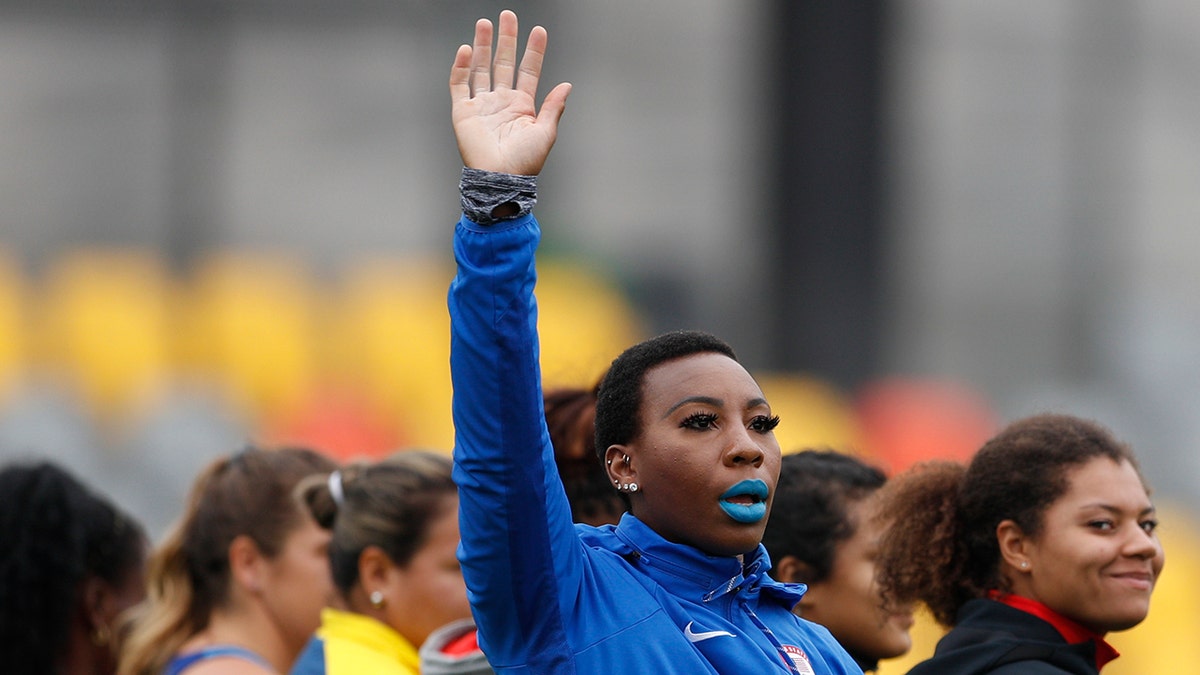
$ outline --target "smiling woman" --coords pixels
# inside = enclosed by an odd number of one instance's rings
[[[760,388],[723,341],[698,331],[670,333],[630,347],[614,361],[597,391],[595,448],[613,486],[628,497],[630,508],[617,525],[575,526],[545,422],[538,355],[534,254],[541,231],[531,212],[536,196],[535,180],[554,142],[570,85],[554,87],[538,110],[534,101],[547,39],[544,28],[532,29],[519,69],[516,62],[517,18],[502,11],[493,61],[491,21],[476,22],[474,44],[459,47],[450,76],[453,124],[464,166],[461,188],[464,214],[456,229],[454,245],[458,271],[449,295],[456,437],[454,478],[459,487],[462,568],[478,627],[479,643],[497,671],[509,673],[732,673],[736,672],[861,673],[826,630],[791,613],[803,589],[774,581],[765,574],[770,563],[760,543],[780,467],[780,450],[773,431],[777,421]]]
[[[1157,523],[1153,503],[1131,451],[1095,422],[1064,415],[1042,415],[1015,421],[983,446],[968,466],[946,463],[922,466],[893,480],[886,489],[883,510],[896,520],[881,544],[881,580],[888,597],[925,602],[939,622],[954,629],[939,643],[934,656],[909,672],[915,675],[934,673],[1095,674],[1118,654],[1104,640],[1105,633],[1131,628],[1146,618],[1153,589],[1164,562],[1164,552],[1155,532]]]

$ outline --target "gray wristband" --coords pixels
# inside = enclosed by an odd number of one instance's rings
[[[462,209],[467,218],[476,223],[484,225],[525,215],[532,211],[536,203],[537,195],[536,175],[529,176],[494,172],[464,167],[459,185]]]

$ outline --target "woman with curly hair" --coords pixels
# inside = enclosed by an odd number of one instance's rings
[[[0,660],[8,675],[85,674],[107,675],[116,671],[116,652],[121,614],[144,597],[144,563],[147,550],[146,535],[138,523],[54,463],[13,464],[0,471]]]
[[[1015,421],[986,443],[967,466],[951,463],[933,463],[917,467],[889,482],[882,509],[896,519],[881,544],[881,583],[888,597],[924,602],[938,622],[951,628],[931,657],[909,673],[1094,675],[1118,654],[1103,638],[1109,632],[1129,629],[1145,619],[1156,580],[1164,564],[1164,552],[1155,532],[1155,509],[1132,451],[1096,422],[1065,415],[1045,414]]]

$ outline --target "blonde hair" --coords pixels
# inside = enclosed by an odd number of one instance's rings
[[[229,546],[237,536],[249,536],[268,559],[279,553],[288,534],[303,522],[304,515],[292,497],[295,486],[308,475],[327,474],[337,467],[332,459],[306,448],[261,449],[252,447],[212,463],[200,473],[192,487],[184,514],[152,555],[147,568],[148,599],[133,613],[118,670],[118,675],[159,675],[184,642],[207,627],[212,611],[228,602],[230,589]]]

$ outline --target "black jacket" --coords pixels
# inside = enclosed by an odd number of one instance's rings
[[[933,656],[909,670],[909,675],[1097,675],[1095,643],[1069,644],[1050,623],[1028,613],[993,600],[978,599],[969,601],[959,610],[955,627],[939,641]]]

